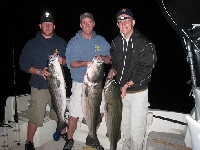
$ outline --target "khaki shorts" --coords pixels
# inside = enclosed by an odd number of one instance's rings
[[[39,90],[36,88],[31,87],[31,100],[29,102],[28,110],[29,122],[37,126],[38,127],[42,127],[43,125],[45,115],[46,111],[46,108],[47,104],[51,107],[51,97],[48,89],[43,89]],[[57,116],[54,110],[51,109],[50,111],[50,118],[56,121],[57,123]]]

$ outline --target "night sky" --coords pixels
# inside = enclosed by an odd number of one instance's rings
[[[80,29],[79,24],[79,17],[81,13],[90,12],[94,15],[96,25],[94,29],[97,33],[105,37],[109,43],[119,32],[116,22],[115,16],[118,10],[125,7],[129,8],[132,10],[136,23],[136,27],[149,39],[155,44],[158,60],[152,74],[152,80],[149,84],[149,101],[151,105],[150,108],[162,109],[166,110],[189,113],[194,106],[194,102],[193,98],[189,96],[191,89],[191,85],[187,84],[188,80],[190,80],[190,73],[189,66],[186,60],[186,56],[183,49],[179,36],[167,21],[160,9],[156,0],[126,0],[115,2],[111,0],[103,1],[86,1],[82,0],[72,1],[61,0],[47,1],[16,0],[15,2],[7,1],[0,1],[1,22],[1,26],[3,25],[1,32],[2,39],[1,44],[1,99],[1,120],[3,120],[5,102],[8,96],[22,94],[30,93],[30,88],[28,84],[29,76],[28,74],[20,70],[18,62],[21,51],[26,42],[35,36],[39,28],[39,20],[44,11],[48,9],[55,18],[56,34],[64,38],[68,42],[76,33]],[[70,87],[71,82],[69,72],[66,68],[66,70],[68,87]],[[68,96],[70,96],[70,88],[68,88]]]

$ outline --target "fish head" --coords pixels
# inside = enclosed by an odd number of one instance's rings
[[[98,80],[102,80],[102,79],[104,76],[104,61],[96,59],[98,58],[96,57],[94,57],[92,61],[92,63],[87,66],[86,79],[90,82],[98,82]]]
[[[115,80],[111,78],[106,78],[104,89],[105,92],[109,92],[111,89],[111,87],[112,89],[115,83]]]
[[[111,78],[106,78],[104,89],[104,93],[106,98],[107,103],[109,100],[113,100],[114,97],[120,97],[121,93],[119,86],[115,80]]]
[[[58,73],[59,71],[60,64],[58,60],[59,60],[59,55],[49,55],[48,62],[48,71],[52,74],[57,75],[57,71]]]
[[[59,56],[57,55],[49,55],[48,62],[48,66],[55,65],[57,65],[59,63],[58,59],[59,61]]]

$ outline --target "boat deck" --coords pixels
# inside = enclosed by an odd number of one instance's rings
[[[36,147],[36,150],[62,150],[65,143],[65,141],[62,137],[60,140],[56,141],[52,140],[45,144],[39,147]],[[80,141],[75,140],[74,143],[74,148],[73,146],[72,150],[94,150],[94,148],[89,147],[85,145],[86,144]],[[24,148],[24,144],[19,144],[21,145],[17,145],[11,148],[10,150],[23,150]],[[103,148],[105,149],[103,150],[109,150],[107,149]]]
[[[186,123],[186,114],[163,110],[149,109],[147,117],[147,126],[144,144],[144,150],[177,150],[181,148],[185,150],[191,150],[191,139],[187,124]],[[23,150],[25,142],[27,138],[27,126],[28,122],[27,111],[28,100],[30,100],[30,95],[26,95],[24,96],[18,97],[18,110],[19,118],[18,123],[14,123],[14,118],[13,120],[14,112],[14,98],[10,97],[6,102],[5,117],[5,122],[8,123],[10,127],[6,127],[0,128],[0,145],[3,145],[0,148],[8,146],[8,147],[1,150]],[[53,140],[53,134],[55,133],[57,125],[55,121],[49,118],[49,110],[47,107],[46,116],[44,122],[43,127],[39,127],[34,137],[34,144],[37,150],[62,150],[65,143],[65,141],[62,137],[60,140],[56,141]],[[88,127],[79,119],[76,130],[73,136],[75,142],[74,145],[73,150],[97,150],[94,148],[92,148],[85,145],[85,141],[88,134]],[[104,148],[104,150],[108,150],[110,146],[109,138],[106,136],[107,130],[106,124],[105,117],[103,117],[102,122],[100,126],[97,131],[97,134],[99,141]],[[117,142],[117,150],[121,150],[123,145],[122,138]]]

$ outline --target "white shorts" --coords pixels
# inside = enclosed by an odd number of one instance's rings
[[[83,118],[84,114],[83,114],[81,101],[82,93],[82,89],[84,84],[83,83],[79,83],[75,81],[72,81],[72,86],[71,90],[72,94],[70,97],[69,110],[69,115],[76,118]],[[100,107],[100,113],[104,113],[105,111],[105,97],[103,91],[102,92],[102,101]]]

